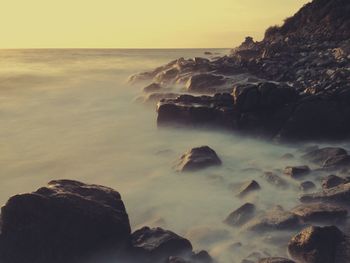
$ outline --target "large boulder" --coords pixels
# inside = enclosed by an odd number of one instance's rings
[[[255,212],[256,209],[254,204],[248,203],[246,203],[228,215],[228,217],[223,221],[227,224],[233,227],[241,226],[242,225],[248,221],[254,216]]]
[[[47,187],[43,187],[32,193],[18,195],[11,197],[1,211],[0,258],[0,262],[11,263],[21,263],[25,262],[46,263],[78,262],[101,253],[110,252],[121,255],[125,249],[130,247],[130,223],[123,202],[119,193],[113,189],[97,185],[90,185],[75,181],[67,180],[56,180],[49,183]]]
[[[290,166],[285,168],[284,173],[286,175],[294,179],[299,179],[310,173],[310,169],[309,167],[304,165],[305,166]]]
[[[305,203],[310,202],[324,202],[341,203],[348,204],[350,199],[350,183],[345,183],[347,184],[342,184],[335,187],[318,192],[315,193],[305,194],[300,197],[300,201]]]
[[[132,244],[135,250],[136,257],[138,258],[140,262],[164,262],[170,257],[190,257],[192,254],[192,245],[187,239],[183,238],[172,232],[161,228],[154,228],[144,227],[132,233]]]
[[[305,154],[300,158],[305,159],[311,162],[319,165],[322,166],[326,160],[332,157],[338,156],[341,155],[347,155],[347,151],[345,149],[337,147],[324,147],[326,148],[317,149],[309,152]]]
[[[316,227],[312,226],[303,230],[298,234],[291,239],[288,246],[288,250],[293,259],[301,263],[337,263],[336,258],[337,251],[342,243],[344,239],[344,235],[338,228],[334,226],[323,227]]]
[[[326,190],[340,185],[349,182],[349,179],[337,176],[338,175],[330,175],[322,179],[322,188]]]
[[[220,159],[214,150],[207,146],[203,146],[199,147],[193,148],[181,156],[181,157],[176,167],[178,171],[185,172],[195,171],[210,167],[211,166],[217,166],[221,165],[221,161]]]

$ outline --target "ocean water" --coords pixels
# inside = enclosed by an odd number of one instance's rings
[[[109,186],[119,191],[126,205],[133,230],[145,225],[164,227],[190,239],[196,249],[207,249],[218,262],[228,263],[237,262],[256,251],[269,255],[286,256],[285,244],[273,245],[265,240],[291,233],[249,234],[241,230],[231,228],[222,223],[228,214],[246,202],[254,202],[261,211],[279,204],[288,209],[296,205],[299,192],[297,182],[291,182],[289,190],[279,190],[268,184],[261,177],[262,172],[276,170],[278,174],[286,165],[301,164],[301,160],[282,161],[279,157],[286,153],[296,153],[294,148],[241,137],[231,133],[209,130],[199,130],[167,128],[157,128],[155,106],[134,102],[144,84],[129,85],[126,80],[131,74],[151,69],[179,57],[203,56],[203,50],[66,50],[0,50],[0,201],[3,205],[10,196],[35,190],[53,179],[72,179]],[[197,173],[180,174],[174,171],[173,166],[182,153],[193,147],[207,145],[216,150],[223,162],[222,167],[211,168]],[[238,198],[231,186],[251,179],[255,179],[261,184],[262,190],[244,199]],[[240,241],[243,246],[236,251],[231,245]],[[228,50],[208,50],[222,54],[228,53]]]

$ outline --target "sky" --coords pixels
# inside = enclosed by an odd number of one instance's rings
[[[292,15],[309,0],[167,0],[0,0],[0,48],[226,48],[238,45],[248,34],[258,40],[262,38],[265,29],[271,25],[281,24],[284,19]]]

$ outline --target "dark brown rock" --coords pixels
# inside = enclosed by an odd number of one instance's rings
[[[224,220],[225,223],[229,225],[234,227],[243,225],[245,223],[251,219],[254,216],[255,212],[255,205],[250,203],[247,203],[245,204],[234,211]]]
[[[300,201],[305,203],[308,202],[324,202],[341,203],[348,204],[350,199],[350,183],[345,183],[347,184],[342,184],[332,188],[323,190],[323,191],[315,193],[301,195]]]
[[[324,228],[311,226],[305,229],[291,239],[288,246],[288,250],[290,255],[297,261],[303,263],[336,263],[336,254],[338,249],[340,245],[343,241],[344,237],[343,233],[335,226],[323,227]]]
[[[325,168],[331,170],[335,170],[345,168],[350,168],[350,156],[348,155],[338,155],[340,156],[336,156],[328,158],[324,163],[323,168]]]
[[[296,207],[290,211],[295,214],[304,222],[330,223],[338,222],[346,219],[348,213],[346,208],[342,207],[343,206],[329,204],[319,203],[313,203],[309,204],[303,204]]]
[[[221,161],[214,150],[207,146],[202,146],[200,147],[194,148],[182,155],[179,162],[176,167],[178,171],[185,172],[195,171],[210,167],[211,166],[217,166],[221,165]]]
[[[299,179],[310,173],[310,168],[307,166],[294,166],[292,167],[286,167],[284,171],[284,174],[294,179]]]
[[[316,185],[313,182],[309,181],[305,181],[299,184],[301,185],[299,186],[300,190],[302,190],[304,192],[308,192],[312,190],[316,189]]]
[[[302,156],[302,159],[305,159],[313,163],[317,164],[321,166],[324,164],[327,159],[337,156],[342,155],[347,155],[347,151],[345,149],[337,147],[327,147],[325,148],[317,149],[309,152]]]
[[[260,190],[261,188],[259,184],[254,180],[247,182],[243,184],[240,188],[238,195],[240,197],[244,197],[250,193],[256,191]]]
[[[326,177],[322,180],[322,188],[325,189],[329,189],[337,186],[343,184],[347,183],[348,181],[347,179],[334,175],[330,175]]]

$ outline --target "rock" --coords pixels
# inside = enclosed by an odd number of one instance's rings
[[[346,208],[342,207],[343,206],[329,204],[319,203],[313,203],[309,204],[303,204],[296,207],[291,210],[291,212],[297,215],[304,222],[313,222],[322,223],[327,222],[325,223],[341,221],[346,219],[348,213]]]
[[[338,156],[341,155],[347,155],[347,151],[345,149],[337,147],[328,147],[324,148],[318,149],[308,152],[300,158],[305,159],[311,162],[319,165],[322,166],[326,160],[332,157]]]
[[[190,239],[198,244],[206,245],[215,243],[223,240],[229,237],[230,232],[226,229],[220,228],[216,228],[204,226],[197,226],[199,227],[194,227],[187,231],[186,236],[186,237]]]
[[[307,166],[289,166],[291,167],[286,167],[284,171],[284,174],[294,179],[299,179],[310,173],[310,168]]]
[[[309,181],[305,181],[299,184],[301,185],[299,186],[300,190],[304,191],[302,192],[307,192],[312,190],[317,188],[316,187],[316,186],[313,182]]]
[[[324,163],[323,168],[329,169],[330,170],[334,170],[346,168],[350,168],[350,156],[348,155],[338,155],[340,156],[336,156],[328,158]]]
[[[144,102],[149,102],[151,103],[158,102],[163,99],[174,99],[180,96],[182,94],[177,93],[161,92],[152,92],[154,93],[150,93],[145,99]]]
[[[47,187],[43,187],[32,193],[18,195],[11,197],[1,211],[0,257],[2,262],[20,263],[27,262],[45,263],[49,262],[53,263],[70,262],[87,259],[100,253],[110,251],[117,254],[130,246],[130,228],[129,219],[119,193],[113,189],[96,185],[90,185],[75,181],[67,180],[56,180],[49,183]]]
[[[301,231],[300,233],[293,237],[289,243],[288,248],[289,253],[292,257],[292,258],[301,263],[336,263],[336,254],[338,249],[344,238],[343,234],[337,227],[333,226],[321,227],[317,227],[311,226]]]
[[[278,257],[271,257],[267,258],[263,258],[258,261],[258,263],[295,263],[295,262],[289,259]]]
[[[347,183],[349,180],[346,179],[335,175],[330,175],[326,177],[322,180],[322,188],[326,190],[340,185],[343,184]]]
[[[211,166],[217,166],[221,165],[221,161],[214,150],[207,146],[200,146],[202,147],[193,148],[189,151],[182,155],[179,162],[176,167],[178,171],[185,172],[195,171],[210,167]]]
[[[250,193],[261,189],[260,185],[254,180],[247,182],[242,185],[239,191],[238,196],[240,197],[244,197]]]
[[[143,91],[147,93],[151,92],[155,92],[158,91],[162,89],[162,86],[160,84],[156,83],[153,83],[149,85],[144,88]]]
[[[188,257],[192,255],[192,245],[187,239],[183,238],[172,232],[161,228],[154,228],[144,227],[132,233],[131,239],[133,247],[135,248],[135,252],[140,259],[149,259],[149,262],[163,262],[172,256]]]
[[[211,257],[208,253],[208,252],[203,250],[191,256],[191,258],[193,262],[194,263],[213,263],[213,259]]]
[[[262,177],[267,180],[266,181],[272,185],[276,186],[276,187],[284,189],[288,187],[288,185],[287,181],[286,181],[279,176],[275,174],[272,172],[264,172],[263,176]]]
[[[289,153],[287,153],[283,155],[279,158],[282,160],[290,160],[295,158],[293,154]]]
[[[350,199],[350,183],[345,183],[347,184],[342,184],[332,188],[323,190],[323,191],[315,193],[307,194],[305,194],[300,197],[300,201],[305,203],[310,202],[324,202],[341,203],[348,204],[348,203]]]
[[[285,211],[282,207],[278,206],[272,209],[271,209],[249,221],[249,222],[244,225],[245,229],[252,231],[263,232],[267,231],[280,230],[285,230],[294,229],[300,226],[300,222],[298,216],[293,213]]]
[[[256,209],[254,204],[248,203],[245,204],[234,211],[224,220],[225,223],[233,227],[240,226],[247,222],[248,221],[254,216],[255,212]]]
[[[213,87],[223,86],[226,82],[226,81],[223,76],[203,73],[204,74],[200,74],[191,76],[186,84],[186,87],[189,92],[200,92],[204,93],[209,92],[211,91]]]

